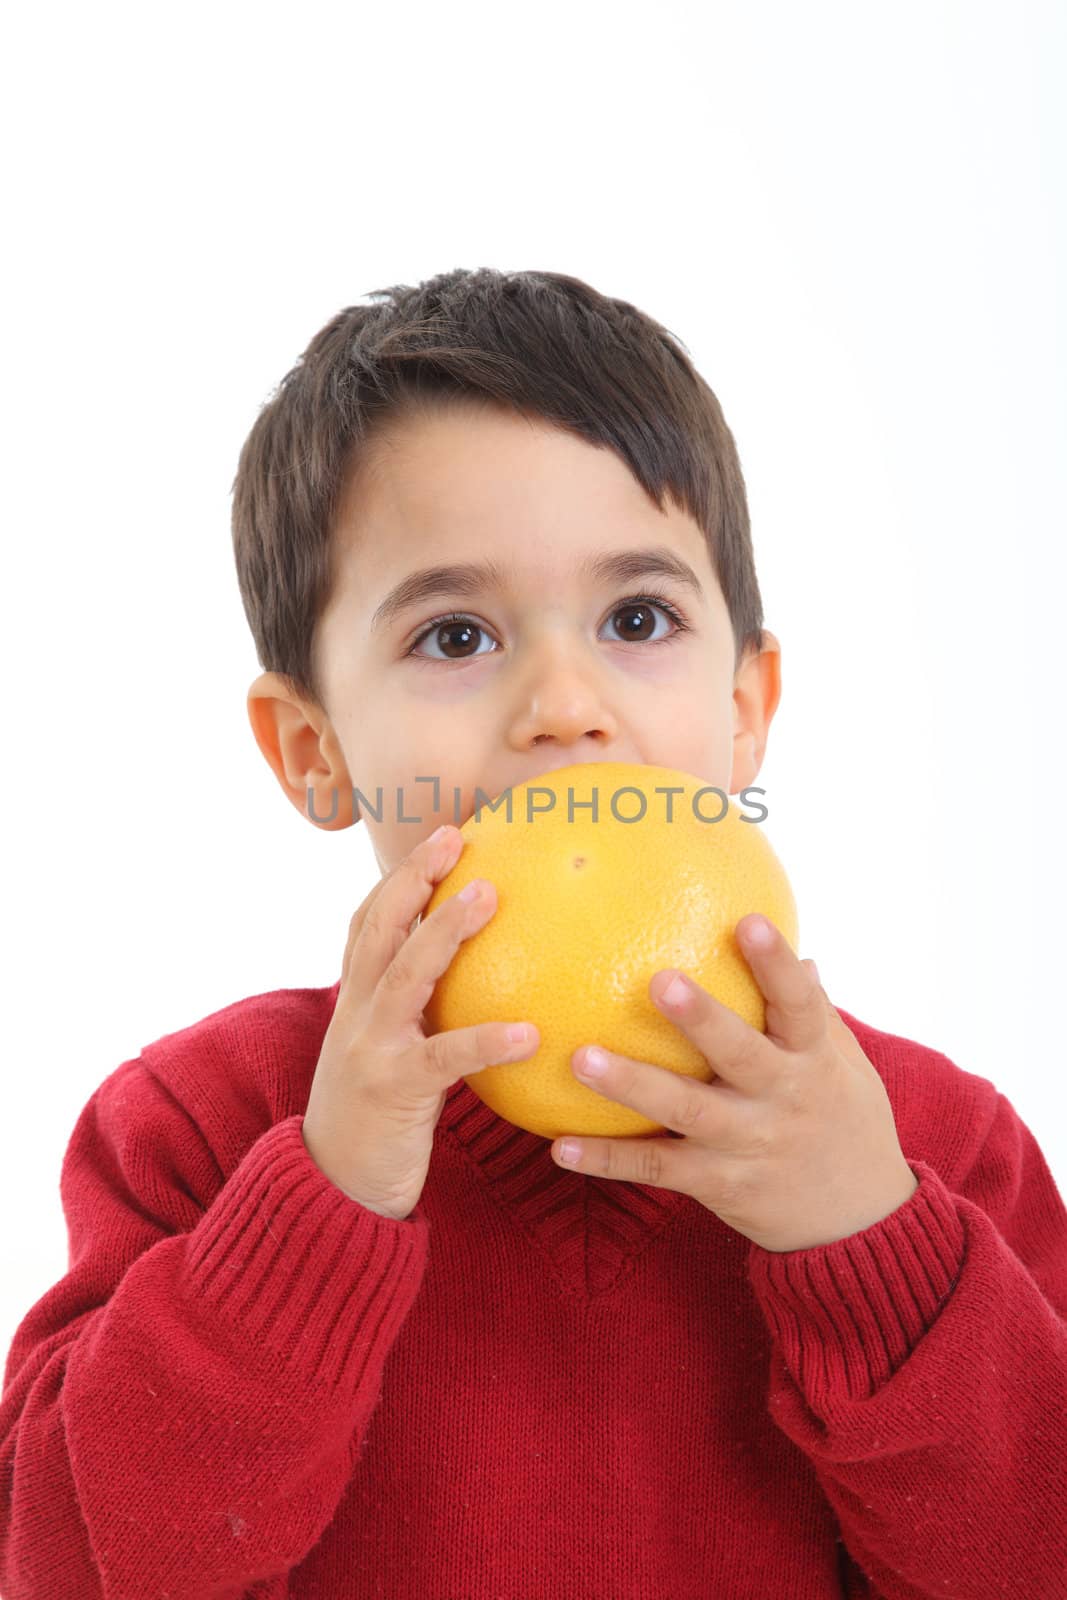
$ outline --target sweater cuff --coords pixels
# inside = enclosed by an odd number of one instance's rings
[[[952,1196],[937,1172],[923,1161],[907,1162],[919,1184],[911,1197],[887,1217],[859,1233],[812,1249],[775,1253],[753,1243],[748,1256],[748,1278],[789,1371],[813,1410],[826,1416],[836,1404],[870,1398],[904,1362],[933,1322],[958,1280],[965,1254],[965,1231]]]
[[[301,1112],[274,1124],[252,1145],[188,1238],[186,1268],[195,1301],[199,1297],[215,1325],[221,1318],[235,1326],[250,1350],[267,1350],[289,1381],[296,1375],[354,1393],[381,1366],[417,1294],[427,1259],[428,1223],[418,1208],[406,1219],[385,1218],[348,1197],[317,1167],[303,1141]]]

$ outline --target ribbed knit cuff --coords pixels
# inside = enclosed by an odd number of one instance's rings
[[[379,1370],[418,1291],[427,1259],[428,1223],[418,1209],[402,1221],[381,1216],[346,1196],[316,1165],[302,1140],[302,1112],[271,1126],[248,1151],[188,1239],[187,1269],[195,1291],[246,1334],[253,1348],[269,1347],[293,1373],[334,1388],[358,1389],[369,1367]]]
[[[748,1260],[749,1281],[790,1372],[812,1410],[827,1416],[835,1404],[869,1398],[894,1374],[932,1324],[959,1277],[965,1253],[965,1232],[951,1195],[936,1171],[924,1162],[907,1162],[919,1183],[913,1195],[886,1218],[862,1232],[812,1249],[775,1253],[752,1243]]]

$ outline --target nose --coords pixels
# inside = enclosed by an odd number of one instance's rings
[[[597,664],[590,656],[567,646],[561,640],[543,641],[539,649],[532,651],[517,692],[517,704],[510,728],[510,744],[521,751],[553,740],[566,747],[586,738],[608,747],[617,738],[618,726],[606,699]]]

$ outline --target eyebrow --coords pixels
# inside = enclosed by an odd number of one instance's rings
[[[413,606],[444,594],[474,597],[485,589],[504,590],[509,575],[497,562],[488,561],[437,566],[418,570],[408,575],[389,592],[374,612],[370,626],[372,632]],[[669,577],[688,588],[701,600],[704,592],[699,579],[690,566],[666,546],[616,552],[591,558],[579,565],[579,575],[600,582],[612,581],[625,583],[649,576]]]

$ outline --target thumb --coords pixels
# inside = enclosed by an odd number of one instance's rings
[[[804,958],[802,964],[806,966],[810,969],[819,985],[828,1008],[834,1016],[838,1015],[825,990],[822,986],[821,980],[816,963],[813,958]]]

